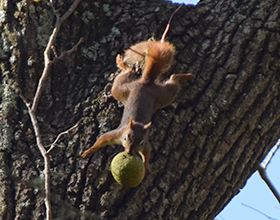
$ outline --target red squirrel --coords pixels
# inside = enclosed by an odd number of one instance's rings
[[[119,54],[116,58],[117,67],[123,70],[114,80],[111,92],[114,98],[124,104],[124,110],[120,125],[114,130],[108,132],[100,136],[91,148],[87,150],[82,154],[82,158],[90,157],[94,153],[100,148],[106,145],[118,144],[123,146],[125,150],[128,154],[134,154],[140,151],[142,155],[147,175],[149,171],[148,165],[151,152],[151,145],[148,139],[148,130],[151,125],[151,119],[155,111],[168,105],[173,101],[179,89],[179,81],[186,82],[193,80],[192,74],[174,74],[164,83],[160,83],[156,81],[160,75],[169,69],[173,61],[174,57],[175,49],[173,45],[165,41],[165,37],[170,25],[171,20],[174,14],[179,10],[180,6],[171,16],[164,33],[160,41],[146,41],[135,44],[125,51],[124,59]],[[135,80],[131,80],[131,76],[137,74],[133,68],[139,62],[144,64],[141,71],[141,77]]]

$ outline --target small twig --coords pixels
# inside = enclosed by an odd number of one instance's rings
[[[49,0],[48,5],[52,8],[53,12],[56,16],[58,19],[59,17],[58,11],[59,10],[55,9],[54,3],[53,5],[53,0]]]
[[[260,164],[258,168],[258,171],[262,179],[263,179],[278,201],[280,204],[280,195],[276,188],[275,188],[273,184],[270,180],[267,174],[265,167]]]
[[[79,45],[82,43],[83,43],[84,39],[82,38],[81,37],[77,44],[73,46],[70,50],[64,52],[59,56],[55,55],[55,57],[53,61],[51,62],[57,62],[55,61],[61,60],[65,57],[68,56],[77,50]]]
[[[273,184],[269,178],[267,174],[266,169],[272,158],[275,153],[279,147],[280,145],[280,140],[278,140],[278,141],[269,153],[266,160],[261,163],[258,168],[258,171],[262,179],[263,179],[278,201],[280,204],[280,195],[276,188],[275,188]]]
[[[247,207],[265,216],[269,219],[275,220],[279,220],[280,219],[276,219],[269,216],[257,209],[243,203],[241,203],[242,205]]]
[[[272,158],[276,152],[280,145],[280,139],[279,139],[272,149],[270,151],[266,159],[267,160],[262,162],[262,167],[263,165],[266,170],[266,168],[270,162]]]
[[[68,134],[73,130],[79,126],[80,122],[77,123],[73,126],[67,130],[63,132],[60,133],[55,140],[51,145],[51,146],[47,152],[45,153],[50,154],[50,152],[54,149],[57,144],[57,143],[64,135]]]
[[[168,23],[164,32],[162,36],[161,41],[163,43],[165,39],[167,33],[170,27],[170,24],[173,17],[177,12],[183,5],[183,2],[172,14],[169,19]],[[188,4],[190,1],[187,3]]]
[[[75,0],[74,2],[66,13],[61,17],[60,17],[57,15],[56,14],[57,18],[56,23],[52,33],[50,37],[46,48],[44,54],[45,67],[43,71],[42,75],[39,81],[36,92],[31,109],[32,112],[36,112],[43,89],[46,79],[49,74],[53,62],[51,62],[50,57],[51,48],[55,41],[57,37],[57,35],[63,22],[72,14],[78,5],[81,1],[82,0]]]
[[[217,216],[223,220],[226,220],[220,215]],[[218,218],[213,219],[216,220],[218,220]]]
[[[19,91],[18,93],[19,95],[25,104],[28,110],[29,115],[32,123],[36,139],[36,142],[42,155],[44,156],[46,153],[46,151],[42,143],[40,132],[37,119],[35,113],[31,111],[30,105],[25,98]]]
[[[56,49],[54,45],[52,45],[51,48],[56,58],[58,57],[58,55]]]

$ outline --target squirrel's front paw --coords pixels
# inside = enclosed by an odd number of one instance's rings
[[[80,156],[84,159],[90,157],[91,155],[97,151],[97,149],[93,149],[91,148],[87,150]]]
[[[127,67],[124,62],[123,59],[123,58],[119,53],[116,58],[116,63],[118,68],[126,70],[124,69],[127,69]]]
[[[146,176],[150,173],[150,169],[148,165],[145,165],[145,176]]]

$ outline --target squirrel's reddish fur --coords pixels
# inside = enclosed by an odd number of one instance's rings
[[[148,139],[148,130],[151,125],[151,119],[154,112],[158,109],[165,107],[173,101],[179,89],[179,81],[184,82],[192,81],[193,77],[191,74],[173,74],[168,81],[164,83],[160,83],[156,81],[159,76],[170,68],[174,58],[175,49],[173,45],[165,41],[163,36],[161,41],[147,41],[141,42],[130,47],[125,53],[124,59],[119,54],[116,59],[117,66],[123,71],[115,78],[112,88],[112,96],[124,104],[124,110],[120,125],[115,129],[100,136],[93,146],[82,154],[83,158],[90,156],[100,148],[106,145],[118,144],[122,145],[127,153],[134,154],[139,151],[142,152],[144,163],[145,163],[146,173],[149,171],[148,165],[151,151],[151,145]],[[135,80],[131,80],[131,76],[136,75],[133,66],[139,63],[143,63],[141,78]]]
[[[124,58],[124,62],[127,66],[131,66],[131,64],[144,63],[144,67],[142,73],[142,83],[144,84],[155,81],[160,75],[168,70],[172,64],[174,59],[175,47],[168,42],[155,41],[151,40],[149,41],[144,41],[132,46],[127,50],[126,50]],[[121,68],[126,69],[123,65]]]

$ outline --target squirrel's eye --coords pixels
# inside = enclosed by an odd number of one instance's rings
[[[144,141],[143,139],[140,143],[140,146],[143,146]]]
[[[125,135],[123,139],[124,139],[125,142],[127,139],[127,135]]]

